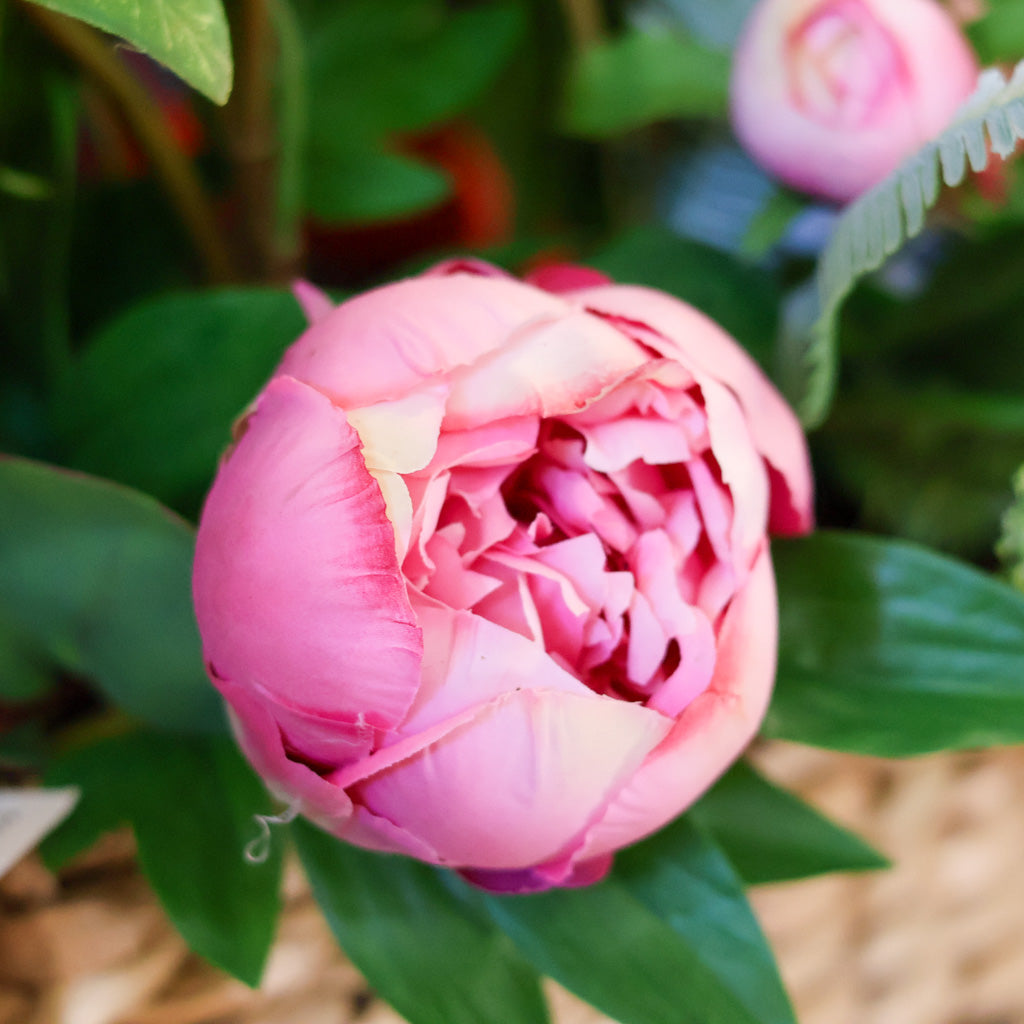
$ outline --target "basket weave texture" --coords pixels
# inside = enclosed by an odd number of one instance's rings
[[[764,771],[872,841],[897,863],[890,871],[858,876],[832,876],[755,890],[752,900],[777,953],[802,1024],[1024,1024],[1024,750],[936,756],[904,763],[857,758],[773,743],[754,753]],[[373,996],[356,970],[340,955],[296,867],[286,872],[286,910],[261,989],[255,993],[192,956],[164,918],[134,864],[131,837],[119,833],[108,838],[55,879],[31,856],[0,881],[0,1024],[401,1024],[401,1017]],[[615,1024],[551,983],[549,988],[556,1024]]]

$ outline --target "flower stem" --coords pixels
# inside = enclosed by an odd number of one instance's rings
[[[604,20],[599,0],[561,0],[569,35],[575,49],[582,51],[601,41],[604,36]]]
[[[257,280],[273,281],[292,276],[297,256],[297,244],[294,230],[282,231],[282,211],[279,176],[282,172],[281,133],[275,99],[275,79],[282,62],[282,38],[270,0],[237,0],[231,9],[236,56],[235,89],[226,110],[228,125],[228,143],[234,170],[236,193],[240,206],[240,230],[247,258],[247,272]]]

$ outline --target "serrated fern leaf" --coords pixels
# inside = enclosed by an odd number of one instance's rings
[[[1011,582],[1020,589],[1024,591],[1024,464],[1015,473],[1013,481],[1014,500],[1003,514],[1001,536],[996,548],[996,553],[1009,575]]]
[[[998,68],[982,71],[976,90],[944,132],[917,151],[877,185],[850,204],[839,217],[830,240],[818,260],[815,279],[816,310],[810,315],[805,311],[782,339],[780,383],[806,427],[818,426],[828,412],[835,381],[837,358],[837,318],[843,302],[860,277],[876,269],[908,240],[923,231],[926,212],[934,206],[944,185],[952,187],[962,183],[969,167],[976,172],[986,169],[992,152],[1005,159],[1024,136],[1024,60],[1008,80]]]

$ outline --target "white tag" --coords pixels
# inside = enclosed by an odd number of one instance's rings
[[[80,793],[77,788],[70,787],[59,789],[0,789],[0,878],[69,814],[79,799]]]

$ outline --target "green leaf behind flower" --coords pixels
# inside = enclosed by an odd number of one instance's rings
[[[150,300],[128,310],[94,335],[73,363],[52,401],[53,416],[71,466],[137,487],[186,512],[194,512],[215,471],[219,457],[230,440],[230,426],[263,385],[289,343],[302,331],[305,322],[295,298],[282,289],[231,289],[219,291],[182,293]]]
[[[613,875],[595,886],[516,897],[483,897],[488,910],[535,966],[623,1024],[795,1024],[771,954],[743,893],[742,883],[721,851],[687,820],[681,818],[651,839],[619,853]]]
[[[764,729],[768,735],[834,749],[881,756],[907,756],[935,751],[1024,742],[1024,595],[978,570],[907,543],[845,533],[821,532],[806,538],[774,542],[773,555],[779,584],[780,646],[777,684]]]
[[[830,872],[872,870],[886,867],[889,861],[856,835],[830,821],[794,794],[771,783],[746,762],[742,761],[734,765],[688,812],[688,816],[715,839],[747,885],[793,880]]]
[[[8,458],[0,461],[0,620],[21,634],[23,657],[32,652],[47,662],[91,679],[122,709],[166,730],[216,732],[225,728],[221,700],[205,676],[191,600],[192,529],[149,497],[110,483],[25,460]]]
[[[90,845],[102,834],[128,822],[137,838],[140,864],[170,920],[196,952],[249,985],[257,985],[273,938],[280,907],[281,843],[272,844],[267,860],[257,865],[244,860],[245,845],[259,834],[253,815],[274,812],[264,788],[228,738],[175,738],[156,732],[138,732],[106,739],[59,756],[46,775],[47,785],[77,785],[83,796],[73,815],[43,842],[42,855],[55,870]]]
[[[536,972],[523,961],[505,936],[486,920],[477,917],[449,891],[437,870],[408,858],[375,854],[344,843],[300,820],[293,827],[296,844],[317,900],[342,948],[380,996],[393,1005],[411,1024],[544,1024],[548,1017]]]

